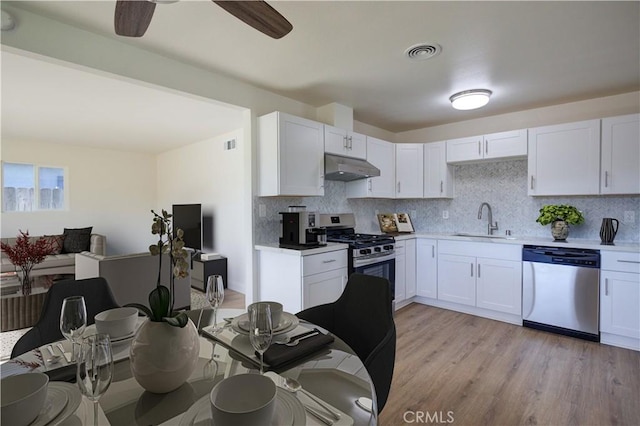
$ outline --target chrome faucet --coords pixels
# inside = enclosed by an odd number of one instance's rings
[[[488,210],[488,235],[493,235],[493,231],[498,229],[498,225],[497,221],[493,224],[492,211],[491,207],[488,203],[484,202],[480,205],[478,213],[478,219],[482,219],[482,211],[484,206],[486,206]]]

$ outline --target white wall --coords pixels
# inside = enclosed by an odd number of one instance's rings
[[[229,279],[227,283],[230,289],[246,293],[247,284],[252,282],[247,266],[252,262],[251,257],[247,258],[246,244],[251,245],[251,224],[244,219],[244,200],[251,195],[251,187],[245,171],[248,166],[244,164],[246,160],[245,151],[250,148],[244,139],[244,132],[240,129],[231,133],[219,136],[178,149],[165,152],[158,156],[158,208],[164,208],[170,211],[172,204],[185,203],[201,203],[205,209],[213,213],[214,221],[213,231],[214,243],[214,251],[227,257]],[[233,138],[236,142],[236,148],[231,150],[223,150],[224,143]]]
[[[46,144],[24,141],[2,140],[1,157],[4,162],[21,162],[67,168],[68,210],[52,212],[3,213],[1,219],[1,237],[14,237],[19,230],[29,230],[30,235],[57,234],[62,233],[64,227],[71,228],[93,226],[94,232],[107,235],[107,254],[119,254],[145,251],[153,240],[150,230],[151,222],[150,209],[155,207],[156,193],[156,159],[150,155],[66,145]]]

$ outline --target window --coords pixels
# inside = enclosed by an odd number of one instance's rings
[[[19,212],[41,210],[62,210],[65,206],[65,170],[60,168],[34,165],[30,164],[2,162],[2,173],[3,182],[2,191],[2,212]]]

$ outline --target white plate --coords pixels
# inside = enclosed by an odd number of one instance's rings
[[[306,414],[302,403],[292,394],[281,388],[277,388],[275,413],[271,423],[274,426],[297,426],[306,424]],[[209,395],[207,394],[192,405],[184,414],[180,422],[180,426],[211,426],[211,416]]]
[[[292,330],[298,326],[299,322],[298,318],[294,315],[283,311],[281,322],[279,326],[274,330],[273,334],[276,335],[286,333]],[[243,314],[234,318],[231,323],[231,328],[236,332],[240,334],[249,335],[247,326],[249,319],[248,313]]]
[[[82,396],[76,384],[71,384],[71,383],[52,381],[54,382],[49,382],[48,389],[48,393],[54,389],[65,393],[67,397],[67,403],[63,410],[46,426],[55,426],[61,423],[76,412],[82,400]]]
[[[44,426],[48,424],[60,414],[68,404],[69,400],[67,393],[63,390],[55,386],[51,385],[57,382],[51,382],[48,387],[46,399],[43,407],[38,416],[30,426]]]
[[[144,317],[141,317],[143,321],[139,318],[136,324],[134,331],[124,336],[117,337],[115,338],[111,338],[111,344],[121,343],[125,341],[130,341],[134,337],[135,333],[144,320]],[[86,327],[82,337],[84,337],[97,334],[97,330],[95,324],[93,324]]]

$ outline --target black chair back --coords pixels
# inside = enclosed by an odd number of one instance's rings
[[[13,358],[43,345],[63,339],[60,329],[60,315],[63,301],[66,297],[75,296],[84,296],[87,312],[87,325],[93,324],[95,315],[103,311],[120,306],[116,302],[107,282],[103,277],[78,280],[63,280],[54,283],[47,293],[44,300],[41,314],[36,324],[24,335],[17,341],[12,350],[11,357]]]
[[[382,410],[387,400],[393,374],[395,359],[396,333],[393,315],[391,288],[389,281],[383,278],[355,273],[350,276],[347,284],[341,296],[334,303],[313,307],[296,314],[299,318],[303,319],[327,329],[349,345],[363,362],[375,386],[378,412]]]

